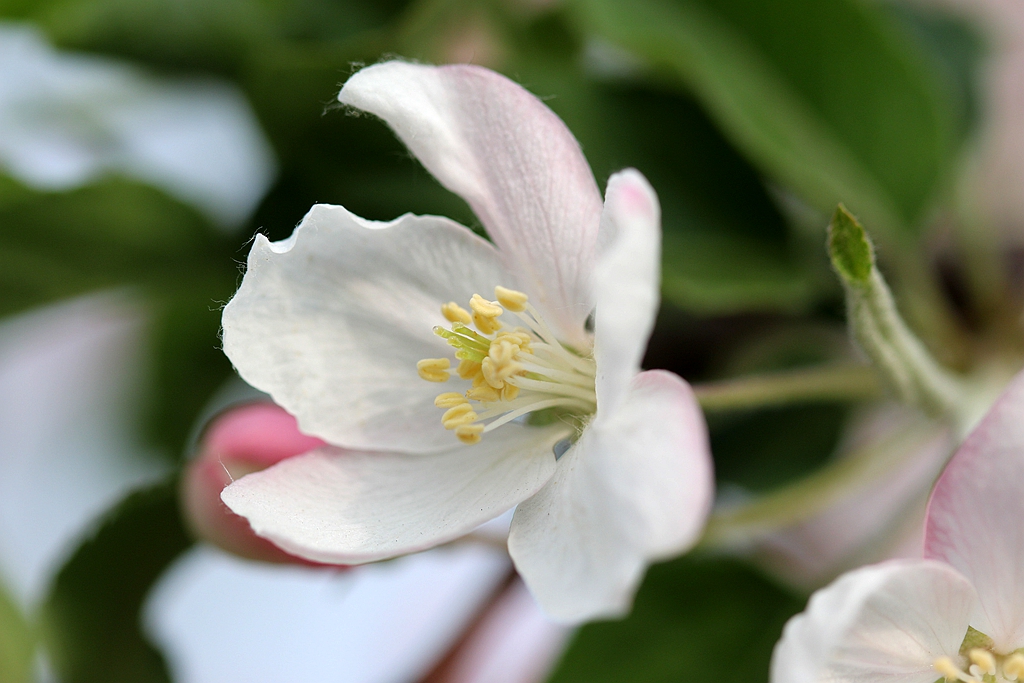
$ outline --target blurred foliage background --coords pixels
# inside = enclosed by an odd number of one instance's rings
[[[138,630],[139,607],[161,571],[191,543],[179,520],[173,481],[212,398],[234,375],[218,346],[219,308],[232,295],[253,233],[285,238],[313,203],[338,203],[367,218],[391,219],[406,211],[446,215],[479,229],[468,207],[433,181],[378,120],[350,115],[332,104],[340,85],[359,66],[393,56],[433,63],[469,61],[497,69],[544,99],[577,136],[601,186],[614,170],[635,165],[659,191],[664,217],[663,309],[645,364],[675,370],[692,383],[851,357],[844,331],[842,294],[830,271],[823,246],[828,215],[840,200],[859,216],[878,240],[883,263],[894,264],[896,292],[921,336],[946,360],[956,362],[962,316],[938,274],[935,238],[960,218],[957,201],[964,163],[983,116],[976,93],[985,44],[965,22],[919,4],[841,0],[0,0],[0,19],[38,26],[59,49],[122,59],[157,77],[211,77],[237,84],[251,105],[276,157],[278,175],[252,215],[228,231],[192,205],[136,178],[110,172],[69,191],[35,189],[11,174],[0,174],[0,314],[13,315],[50,302],[98,290],[129,290],[145,302],[150,363],[138,428],[171,471],[168,481],[132,495],[105,515],[54,578],[38,614],[24,614],[0,592],[0,681],[31,679],[34,643],[43,642],[59,680],[119,683],[170,680],[161,656]],[[709,676],[754,682],[767,680],[769,654],[786,618],[801,608],[804,598],[740,560],[701,552],[652,568],[629,619],[583,627],[553,675],[553,681],[680,681]],[[719,486],[754,493],[785,485],[818,468],[835,452],[851,410],[847,402],[837,401],[710,416]]]

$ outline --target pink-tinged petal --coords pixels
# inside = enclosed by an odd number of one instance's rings
[[[895,560],[850,571],[812,596],[806,611],[790,619],[774,652],[771,667],[771,683],[933,683],[942,677],[931,665],[943,655],[959,661],[958,653],[976,603],[976,596],[969,582],[953,569],[939,562]]]
[[[305,560],[289,555],[270,542],[255,535],[247,521],[229,510],[220,499],[221,492],[234,479],[323,446],[325,442],[301,433],[293,416],[272,403],[254,403],[231,409],[213,420],[203,433],[197,456],[186,466],[181,485],[183,515],[195,535],[233,554],[248,558],[267,561],[308,564]]]
[[[652,331],[659,303],[661,231],[659,202],[656,195],[642,174],[632,168],[612,175],[609,181],[601,227],[601,248],[594,275],[595,317],[595,342],[594,351],[597,368],[596,387],[599,411],[614,411],[629,389],[629,383],[639,370],[648,339]]]
[[[366,450],[435,451],[451,447],[453,436],[442,427],[433,399],[449,385],[425,381],[418,376],[416,362],[425,358],[449,358],[455,364],[453,350],[431,331],[435,325],[448,325],[439,308],[450,300],[466,305],[475,292],[492,292],[496,284],[513,279],[503,270],[495,247],[446,218],[406,215],[387,224],[364,220],[337,206],[315,205],[289,239],[274,244],[258,234],[249,256],[247,271],[238,292],[223,312],[223,348],[242,377],[297,417],[302,430],[339,446]]]
[[[558,621],[577,622],[626,613],[648,562],[681,553],[697,541],[712,502],[713,478],[705,421],[689,386],[675,375],[662,371],[649,371],[636,376],[617,413],[606,417],[600,413],[574,446],[560,460],[554,477],[542,491],[517,507],[510,531],[509,550],[517,568],[545,611]]]
[[[296,555],[319,562],[350,564],[364,563],[422,550],[458,537],[502,513],[542,488],[556,469],[552,446],[567,434],[564,427],[536,428],[509,424],[474,446],[454,445],[450,450],[429,454],[343,451],[329,447],[283,461],[272,468],[243,477],[224,490],[221,498],[235,512],[248,519],[255,532]]]
[[[927,512],[925,547],[925,556],[946,561],[971,580],[978,592],[982,610],[973,626],[991,637],[997,649],[1006,652],[1024,646],[1024,372],[1015,377],[976,429],[971,433],[951,460],[935,487]]]
[[[494,71],[471,65],[429,66],[392,61],[365,68],[351,77],[338,96],[342,103],[380,116],[443,186],[464,197],[522,280],[522,286],[565,342],[587,346],[582,326],[591,309],[591,280],[602,201],[591,171],[576,141],[562,121],[532,94]]]

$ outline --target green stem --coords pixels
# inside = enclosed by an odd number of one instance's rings
[[[823,401],[856,401],[881,397],[882,389],[876,372],[869,366],[844,364],[802,369],[694,385],[693,390],[702,407],[709,411],[721,411],[783,405],[800,402]]]
[[[835,505],[857,491],[898,470],[943,436],[932,422],[910,425],[842,454],[824,467],[798,481],[738,504],[721,507],[714,510],[700,545],[706,548],[727,548],[743,546],[753,540],[812,518]]]

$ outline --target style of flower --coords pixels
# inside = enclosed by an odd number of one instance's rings
[[[789,621],[772,659],[772,680],[776,683],[833,683],[887,681],[894,683],[932,683],[937,680],[971,683],[1004,683],[1024,678],[1024,431],[1024,375],[1017,376],[951,460],[934,489],[927,511],[924,560],[893,560],[851,571],[812,596],[807,610]]]
[[[363,69],[350,78],[338,97],[343,104],[382,117],[439,182],[468,201],[494,243],[443,217],[405,215],[389,223],[367,221],[338,206],[315,205],[289,239],[273,243],[257,235],[242,285],[223,313],[224,349],[241,375],[297,417],[302,430],[331,444],[240,479],[223,490],[223,502],[248,520],[255,532],[295,555],[321,562],[352,564],[389,558],[447,542],[516,506],[507,544],[515,565],[544,609],[557,620],[576,621],[624,613],[648,562],[680,553],[695,543],[710,507],[713,479],[704,418],[686,382],[666,371],[638,371],[659,301],[660,211],[655,194],[641,174],[629,169],[610,178],[604,205],[578,144],[560,119],[529,92],[494,72],[467,65],[433,67],[393,61]]]

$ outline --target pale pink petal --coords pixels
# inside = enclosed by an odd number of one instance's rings
[[[791,619],[774,651],[771,667],[771,683],[932,683],[942,678],[932,666],[937,658],[947,656],[958,662],[958,653],[977,599],[969,582],[953,569],[939,562],[895,560],[851,571],[811,597],[807,610]]]
[[[999,650],[1006,652],[1024,646],[1024,372],[1016,376],[982,421],[954,456],[936,485],[927,511],[925,556],[946,561],[971,580],[978,592],[982,611],[973,626],[990,636]]]
[[[503,271],[495,248],[466,229],[444,218],[407,215],[387,224],[364,220],[337,206],[315,205],[289,239],[274,244],[257,234],[240,289],[223,313],[223,348],[243,379],[269,394],[298,419],[301,430],[336,445],[357,449],[429,452],[450,447],[453,436],[442,427],[433,399],[449,385],[425,381],[418,376],[416,362],[425,358],[448,358],[455,364],[453,350],[431,331],[435,325],[449,325],[440,312],[441,305],[453,300],[466,307],[474,292],[492,292],[496,284],[513,279]]]
[[[428,454],[344,451],[327,448],[283,461],[271,468],[243,477],[224,490],[221,498],[235,512],[248,519],[254,531],[294,554],[314,561],[347,564],[363,563],[418,551],[459,537],[539,491],[555,471],[554,444],[566,435],[565,427],[538,428],[509,424],[474,446],[456,445],[446,451]]]
[[[436,67],[392,61],[365,68],[349,78],[338,98],[343,103],[382,117],[439,182],[466,200],[521,278],[524,288],[566,342],[586,347],[583,324],[591,309],[590,288],[601,209],[600,193],[578,144],[562,121],[532,94],[501,75],[477,66],[459,65]]]
[[[651,370],[636,376],[618,412],[607,416],[599,414],[574,446],[560,460],[554,477],[542,491],[517,507],[510,531],[509,549],[517,568],[543,609],[556,620],[574,622],[626,613],[648,562],[681,553],[695,543],[707,518],[713,494],[712,466],[703,416],[689,386],[672,373]]]
[[[609,181],[601,227],[601,248],[594,276],[595,304],[595,341],[594,352],[597,368],[596,387],[599,411],[614,411],[628,390],[630,381],[639,370],[648,339],[653,328],[659,302],[661,229],[660,222],[660,208],[657,197],[645,178],[636,170],[628,169],[612,176]]]

